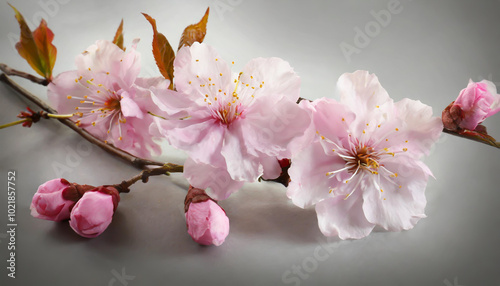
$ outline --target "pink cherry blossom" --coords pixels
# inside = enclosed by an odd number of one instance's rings
[[[188,231],[193,240],[202,245],[210,245],[212,244],[218,246],[222,244],[229,233],[229,220],[225,212],[217,203],[210,199],[200,202],[194,202],[190,203],[187,211],[185,214]]]
[[[356,71],[355,73],[342,75],[338,82],[341,102],[323,98],[307,104],[313,111],[313,125],[317,134],[313,143],[301,152],[293,154],[291,167],[289,171],[291,182],[288,188],[287,194],[297,206],[304,207],[315,205],[320,229],[325,236],[338,236],[342,239],[351,238],[361,238],[368,235],[376,224],[390,231],[411,229],[424,214],[426,202],[424,191],[431,171],[420,160],[422,156],[429,153],[430,148],[440,135],[442,130],[442,123],[440,118],[432,116],[432,108],[418,101],[407,99],[394,103],[380,84],[376,76],[365,71]]]
[[[310,115],[296,104],[299,97],[300,80],[288,63],[278,58],[259,58],[251,60],[239,73],[233,73],[229,64],[224,61],[210,45],[195,43],[190,47],[183,47],[178,53],[174,63],[177,92],[153,87],[154,99],[162,110],[170,114],[186,109],[188,115],[180,120],[156,120],[162,134],[169,139],[171,145],[187,152],[191,159],[186,164],[184,171],[191,185],[203,189],[216,199],[224,199],[246,182],[256,181],[259,177],[274,178],[280,175],[281,170],[278,159],[290,156],[290,147],[297,145],[294,140],[303,135],[306,128],[310,123]],[[225,181],[221,184],[212,184],[216,181]]]
[[[152,151],[155,155],[160,152],[160,148],[153,140],[147,131],[154,118],[146,112],[157,111],[148,89],[152,86],[161,87],[168,87],[169,82],[161,78],[139,78],[140,66],[140,54],[135,50],[137,41],[125,52],[109,41],[100,40],[90,47],[83,53],[77,56],[76,61],[77,70],[60,73],[48,86],[48,97],[59,113],[70,114],[75,112],[75,116],[71,118],[78,125],[106,142],[140,157],[150,157]]]
[[[32,216],[37,218],[55,221],[62,221],[70,218],[70,212],[76,202],[63,197],[64,192],[69,189],[74,188],[67,180],[60,178],[48,181],[41,185],[39,187],[32,200],[30,207]]]
[[[119,196],[115,188],[100,187],[93,190],[85,192],[76,204],[71,212],[69,223],[72,229],[81,236],[88,238],[96,237],[106,230],[111,222],[119,200]]]
[[[500,110],[500,96],[497,92],[495,86],[492,82],[485,80],[476,83],[470,80],[468,86],[461,91],[458,97],[443,113],[443,121],[445,124],[445,128],[453,130],[458,129],[462,129],[475,130],[478,124],[482,123],[486,118],[495,114]]]

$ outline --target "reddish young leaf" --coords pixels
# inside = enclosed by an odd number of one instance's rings
[[[175,58],[175,54],[171,46],[165,36],[157,31],[156,23],[155,19],[144,13],[142,13],[152,26],[154,34],[153,35],[153,39],[152,48],[154,57],[157,65],[161,73],[165,78],[170,80],[172,87],[173,75],[173,63]]]
[[[124,42],[123,31],[123,19],[122,19],[120,24],[118,28],[114,37],[113,42],[115,44],[121,49],[125,51],[125,47],[123,46]]]
[[[49,80],[52,78],[52,70],[56,61],[57,51],[56,47],[52,43],[54,36],[53,32],[47,27],[47,24],[43,18],[38,28],[33,33],[29,28],[23,17],[16,8],[9,4],[14,10],[16,15],[15,16],[19,24],[21,31],[20,41],[15,45],[18,52],[30,65],[38,74]]]
[[[498,148],[500,148],[500,142],[497,142],[496,139],[489,135],[488,134],[485,126],[479,124],[476,128],[475,130],[469,130],[465,129],[453,130],[445,128],[443,130],[444,133],[452,134],[453,135],[471,140],[489,145]]]
[[[458,131],[458,134],[463,137],[489,145],[499,148],[500,148],[500,143],[496,141],[496,139],[489,135],[488,134],[485,126],[479,124],[476,128],[475,130],[465,130],[465,129]]]
[[[208,20],[209,12],[210,7],[209,9],[208,7],[204,15],[200,21],[196,24],[189,25],[189,26],[185,28],[181,37],[179,44],[178,50],[184,46],[184,45],[189,46],[190,46],[195,42],[203,42],[206,32],[206,28]]]
[[[41,61],[45,68],[46,74],[45,78],[50,79],[52,78],[52,71],[55,64],[57,53],[57,49],[52,43],[54,36],[53,32],[47,27],[47,24],[43,18],[39,26],[33,33],[35,41]]]
[[[15,12],[15,16],[19,24],[21,32],[20,41],[16,44],[16,48],[18,52],[30,65],[38,74],[44,76],[43,68],[41,60],[38,56],[38,49],[34,40],[33,34],[29,28],[23,17],[17,9],[10,4],[8,5],[13,8]]]

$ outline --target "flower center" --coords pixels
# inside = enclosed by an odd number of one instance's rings
[[[346,184],[353,184],[353,188],[350,188],[350,192],[345,195],[345,199],[349,198],[358,187],[362,181],[366,178],[367,182],[382,192],[385,191],[380,187],[381,183],[395,185],[399,190],[403,187],[397,182],[398,174],[387,169],[382,162],[387,157],[393,157],[397,154],[408,151],[406,147],[401,151],[395,151],[391,152],[388,147],[381,150],[375,150],[375,148],[368,146],[358,140],[352,141],[349,147],[342,146],[320,135],[322,140],[324,140],[335,147],[332,151],[345,161],[345,165],[339,169],[327,172],[326,176],[330,178],[341,176],[342,173],[349,173],[348,178],[344,175],[342,182]],[[330,186],[329,193],[333,193],[339,187],[334,185]],[[340,180],[336,180],[331,182],[335,184]]]
[[[205,95],[205,102],[207,102],[210,109],[212,113],[213,117],[219,120],[221,124],[228,125],[237,119],[240,118],[243,112],[244,106],[240,99],[238,92],[238,86],[240,82],[239,77],[235,81],[235,85],[234,90],[231,94],[221,89],[217,90],[215,94],[212,92],[213,97],[208,94]],[[211,81],[211,78],[208,79]],[[209,86],[211,85],[209,82]]]
[[[200,65],[199,70],[206,70],[208,66],[212,66],[214,60],[217,71],[203,76],[197,75],[188,80],[187,84],[192,85],[201,96],[203,96],[203,101],[206,103],[211,116],[221,124],[228,126],[235,121],[245,117],[245,110],[252,104],[257,92],[264,87],[264,82],[250,74],[243,75],[241,71],[236,78],[231,77],[231,82],[227,81],[226,75],[222,71],[221,61],[216,57],[208,62],[202,59],[193,59],[193,65]]]
[[[114,110],[120,110],[121,106],[120,105],[120,100],[116,98],[110,98],[104,102],[105,109]]]
[[[228,125],[235,120],[241,116],[241,111],[238,111],[242,109],[241,103],[236,103],[238,102],[233,101],[233,103],[229,102],[227,104],[221,103],[220,102],[219,106],[214,109],[212,109],[214,117],[219,120],[223,124]]]
[[[364,147],[356,147],[355,152],[348,157],[343,158],[346,162],[347,171],[350,173],[354,173],[360,170],[366,170],[372,173],[372,174],[376,174],[379,166],[378,160],[380,159],[379,154],[375,152],[373,147],[362,146]]]
[[[80,119],[75,122],[77,126],[83,125],[82,124],[83,119],[91,118],[90,126],[95,126],[100,124],[104,124],[108,128],[107,133],[110,134],[113,128],[117,125],[118,129],[117,139],[122,140],[123,139],[122,135],[121,124],[126,123],[126,119],[121,112],[121,106],[120,102],[121,98],[121,90],[116,91],[106,87],[105,85],[98,83],[92,78],[89,80],[84,80],[82,76],[75,79],[75,84],[80,85],[88,89],[88,93],[82,97],[78,96],[68,95],[67,100],[78,100],[78,104],[75,108],[76,112],[75,113]]]

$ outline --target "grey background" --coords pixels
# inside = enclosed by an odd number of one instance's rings
[[[131,194],[124,194],[112,224],[99,238],[89,240],[79,237],[64,223],[55,223],[31,218],[28,205],[39,184],[58,176],[54,167],[66,166],[63,175],[67,180],[96,185],[116,183],[135,175],[138,171],[85,142],[59,122],[43,121],[30,128],[13,127],[0,131],[0,285],[283,285],[282,275],[300,265],[304,274],[301,285],[500,285],[500,228],[498,174],[500,150],[444,134],[426,161],[437,179],[430,179],[427,189],[427,218],[420,221],[413,230],[396,233],[378,232],[358,241],[342,241],[324,238],[318,229],[314,209],[298,209],[287,200],[284,187],[270,183],[246,184],[242,190],[221,203],[231,220],[231,233],[221,247],[199,247],[186,233],[182,202],[188,185],[181,175],[151,179],[150,183],[134,185]],[[112,39],[120,20],[124,18],[125,44],[130,44],[133,38],[139,37],[144,76],[158,75],[151,52],[152,28],[139,12],[145,12],[157,19],[158,29],[168,37],[175,48],[184,26],[199,21],[207,6],[212,5],[205,42],[212,44],[227,61],[235,60],[235,71],[252,58],[278,56],[290,62],[302,79],[302,96],[312,99],[332,95],[336,80],[342,73],[362,69],[375,73],[393,99],[414,98],[432,106],[436,115],[454,99],[471,78],[476,81],[484,78],[500,82],[500,1],[401,1],[399,14],[392,14],[390,22],[382,28],[348,61],[340,49],[341,42],[354,46],[355,28],[363,29],[376,18],[370,13],[388,9],[388,1],[261,1],[239,0],[185,1],[102,1],[50,0],[32,1],[10,0],[30,22],[38,22],[41,14],[54,32],[58,55],[54,75],[74,68],[74,57],[97,39]],[[7,170],[15,170],[17,175],[17,279],[6,277],[7,241],[6,236]],[[0,61],[20,70],[32,71],[12,48],[19,31],[13,12],[3,0],[0,4]],[[10,122],[27,105],[8,87],[0,83],[0,123]],[[166,146],[162,160],[182,163],[185,155]],[[16,77],[17,82],[45,99],[47,89]],[[500,138],[500,114],[485,122],[491,134]],[[134,279],[120,281],[115,275],[123,271]]]

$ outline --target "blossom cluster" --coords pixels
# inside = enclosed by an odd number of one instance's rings
[[[392,99],[374,74],[361,70],[341,75],[331,96],[311,101],[301,98],[299,77],[290,64],[279,58],[257,58],[250,61],[239,71],[232,71],[233,62],[227,62],[207,43],[194,42],[179,48],[171,67],[159,66],[164,76],[149,78],[139,77],[141,66],[136,39],[127,50],[114,42],[100,40],[76,57],[76,70],[64,72],[49,80],[48,98],[59,113],[69,113],[73,122],[105,143],[139,157],[150,159],[160,154],[163,141],[187,154],[183,172],[190,186],[185,203],[185,215],[188,232],[195,241],[204,245],[221,245],[229,232],[229,218],[217,202],[225,199],[242,187],[244,183],[280,177],[287,187],[286,194],[297,207],[315,207],[321,232],[327,236],[337,236],[343,239],[358,239],[369,235],[377,225],[391,232],[412,229],[425,214],[426,199],[425,190],[431,171],[422,161],[441,134],[443,128],[459,132],[473,131],[488,117],[500,111],[500,98],[491,82],[470,83],[442,114],[442,118],[433,115],[432,108],[419,101],[406,98],[396,101]],[[33,217],[56,221],[67,220],[76,233],[88,238],[100,235],[110,224],[120,198],[118,190],[112,186],[95,187],[70,183],[63,179],[55,179],[41,185],[34,197],[31,207]],[[147,19],[152,22],[156,38],[157,32],[154,20]]]

